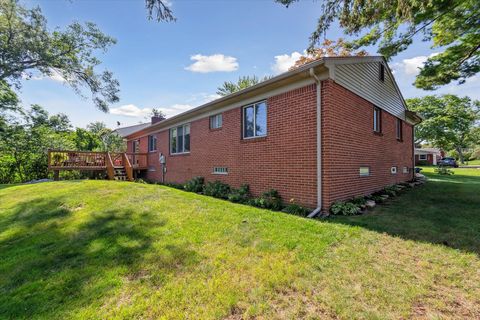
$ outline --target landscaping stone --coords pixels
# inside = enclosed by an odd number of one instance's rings
[[[376,205],[375,201],[371,200],[367,200],[365,205],[366,205],[367,208],[374,208]]]

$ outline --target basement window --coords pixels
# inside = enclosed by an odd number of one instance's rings
[[[369,171],[369,167],[360,167],[359,170],[359,175],[362,176],[368,176],[370,175]]]
[[[409,173],[409,171],[408,167],[404,166],[406,167],[403,167],[403,173],[405,174]]]
[[[212,173],[215,174],[227,175],[228,173],[228,168],[226,167],[214,167]]]

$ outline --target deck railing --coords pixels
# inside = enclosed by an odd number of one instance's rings
[[[54,150],[48,150],[48,167],[51,169],[81,169],[98,170],[102,170],[106,168],[106,157],[107,153],[103,152],[70,151]]]
[[[126,155],[133,169],[144,168],[148,168],[148,153],[126,153]]]
[[[125,167],[127,172],[127,176],[132,175],[131,170],[136,169],[146,169],[148,166],[148,153],[115,153],[101,152],[79,151],[53,150],[48,150],[48,168],[51,170],[109,170],[109,168],[121,167]]]

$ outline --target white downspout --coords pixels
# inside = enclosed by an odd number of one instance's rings
[[[317,124],[317,208],[313,211],[306,217],[311,218],[316,216],[321,213],[322,203],[322,165],[321,132],[322,119],[321,116],[321,81],[318,77],[314,72],[313,68],[310,68],[309,71],[310,76],[314,78],[316,82],[316,92],[317,100],[316,98]]]

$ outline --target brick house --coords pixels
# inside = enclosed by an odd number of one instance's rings
[[[127,136],[128,152],[147,157],[140,166],[139,160],[133,160],[137,176],[151,180],[182,183],[196,176],[203,176],[206,181],[220,180],[234,187],[248,183],[253,195],[258,195],[271,188],[277,189],[285,202],[293,199],[306,207],[328,209],[333,202],[371,193],[386,186],[413,179],[414,151],[413,139],[414,125],[422,120],[414,113],[409,111],[386,62],[382,57],[333,57],[318,60],[243,90],[218,99],[162,121],[155,120],[152,124]],[[162,155],[165,160],[164,171],[159,159]]]
[[[444,151],[437,148],[415,148],[414,155],[415,153],[415,165],[437,165],[438,161],[440,161],[445,155]]]

